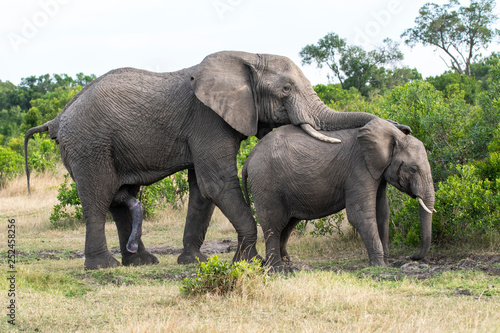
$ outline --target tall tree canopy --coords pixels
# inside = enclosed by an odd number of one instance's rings
[[[302,64],[311,64],[315,61],[319,68],[326,66],[331,69],[335,77],[340,83],[343,89],[348,89],[353,86],[363,93],[367,85],[370,84],[379,66],[392,63],[403,59],[403,54],[398,48],[398,44],[389,39],[385,39],[383,45],[371,51],[365,51],[362,47],[355,45],[348,45],[345,39],[341,38],[335,33],[329,33],[319,40],[317,44],[309,44],[302,49],[299,54],[302,59]]]
[[[494,38],[499,35],[499,30],[491,28],[498,18],[492,13],[495,6],[495,0],[471,0],[469,7],[461,6],[458,0],[450,0],[449,3],[441,6],[434,3],[428,3],[420,8],[419,15],[415,20],[415,26],[406,30],[401,36],[405,39],[406,44],[413,47],[418,44],[433,46],[441,50],[448,56],[449,60],[445,61],[449,67],[455,70],[461,75],[471,76],[471,63],[475,58],[480,50],[487,48]]]

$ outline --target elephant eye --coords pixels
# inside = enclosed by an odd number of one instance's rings
[[[413,174],[417,173],[417,168],[413,166],[409,166],[409,171],[412,175]]]
[[[283,90],[285,93],[289,93],[291,90],[291,86],[288,84],[283,87]]]

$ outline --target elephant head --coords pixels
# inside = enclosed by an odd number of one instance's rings
[[[332,142],[331,139],[321,134],[317,130],[332,130],[361,127],[374,118],[371,114],[359,112],[355,113],[333,111],[320,100],[310,83],[299,68],[288,58],[281,56],[262,54],[253,54],[242,52],[224,51],[207,56],[198,66],[191,79],[194,93],[201,102],[213,110],[227,122],[234,129],[246,136],[252,136],[257,134],[261,127],[271,128],[286,124],[300,125],[308,133],[314,137]]]
[[[431,172],[425,148],[422,142],[410,135],[406,135],[384,120],[380,119],[375,119],[359,130],[358,140],[362,148],[366,165],[369,172],[374,179],[384,178],[387,182],[419,201],[420,209],[419,213],[421,226],[421,248],[420,253],[413,256],[412,260],[420,260],[427,254],[431,244],[432,224],[432,212],[434,208],[435,194]]]

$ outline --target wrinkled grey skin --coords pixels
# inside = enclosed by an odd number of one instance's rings
[[[423,144],[413,136],[403,134],[386,120],[375,119],[360,129],[343,130],[324,134],[341,139],[342,144],[329,144],[312,139],[297,127],[289,125],[279,128],[267,135],[254,147],[243,168],[243,187],[248,201],[247,183],[251,191],[257,216],[264,233],[266,248],[266,263],[278,270],[284,269],[282,259],[289,259],[286,247],[288,238],[299,221],[320,218],[337,212],[345,208],[349,222],[357,229],[367,249],[371,265],[386,265],[388,257],[388,238],[389,208],[386,193],[387,183],[415,198],[421,198],[431,213],[434,207],[434,190],[430,167]],[[432,215],[420,207],[420,216],[422,243],[420,253],[413,256],[414,260],[422,259],[430,249]]]
[[[190,263],[207,259],[200,251],[213,210],[216,204],[234,226],[238,234],[239,249],[233,259],[250,259],[257,255],[255,247],[257,232],[250,208],[245,204],[237,176],[236,157],[241,141],[247,137],[266,133],[271,128],[286,124],[309,124],[316,129],[330,130],[363,126],[375,116],[365,113],[346,113],[333,111],[322,103],[299,68],[287,58],[280,56],[226,51],[209,55],[198,65],[170,73],[156,73],[130,68],[113,70],[92,82],[74,97],[55,119],[28,131],[25,137],[25,148],[32,133],[47,131],[59,146],[63,162],[76,184],[86,219],[85,268],[90,269],[118,266],[118,262],[108,250],[104,231],[106,210],[110,209],[116,223],[124,265],[157,263],[158,259],[146,250],[141,240],[142,211],[136,197],[140,185],[149,185],[180,170],[188,169],[190,193],[183,243],[184,249],[178,259],[178,263]]]

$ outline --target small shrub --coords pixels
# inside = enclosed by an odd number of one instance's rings
[[[59,155],[57,152],[56,145],[54,141],[48,138],[42,136],[36,133],[30,141],[28,160],[29,166],[32,171],[43,172],[49,170],[55,170],[55,161],[59,159]]]
[[[184,203],[183,199],[189,190],[189,186],[187,178],[187,171],[176,172],[177,173],[170,177],[165,178],[153,184],[143,188],[140,195],[140,200],[142,205],[144,217],[150,217],[154,215],[157,210],[165,208],[166,204],[170,204],[175,207],[179,207]]]
[[[186,295],[197,295],[209,293],[220,295],[224,295],[231,292],[238,291],[242,291],[250,285],[257,285],[261,286],[268,278],[264,269],[261,265],[261,261],[257,260],[251,262],[241,261],[231,264],[221,260],[215,255],[209,258],[207,262],[198,262],[198,272],[196,277],[191,279],[185,277],[180,288],[181,292]]]
[[[18,175],[22,172],[22,166],[23,158],[17,153],[11,149],[0,146],[0,189],[5,185],[7,181]]]
[[[83,208],[77,192],[75,183],[70,180],[69,174],[64,175],[64,182],[59,187],[57,197],[60,203],[55,205],[49,219],[52,227],[57,229],[75,226],[80,222],[80,223],[84,221]]]
[[[318,219],[298,222],[300,223],[296,227],[300,235],[301,234],[306,234],[307,230],[307,225],[309,224],[313,226],[313,229],[308,233],[316,236],[332,235],[337,233],[341,236],[344,236],[344,232],[342,231],[341,227],[345,220],[344,210],[337,213]]]
[[[450,177],[445,181],[438,184],[435,207],[437,211],[433,216],[433,242],[452,244],[468,243],[473,242],[477,244],[487,244],[494,240],[494,235],[500,233],[500,158],[497,153],[492,153],[487,161],[475,164],[457,165],[456,170],[457,174]],[[420,242],[419,204],[416,199],[389,196],[391,209],[390,238],[395,245],[417,246]],[[393,210],[393,206],[398,209]]]
[[[440,241],[474,241],[479,242],[484,241],[489,242],[491,234],[500,232],[500,177],[494,179],[482,178],[478,168],[473,164],[469,164],[462,166],[457,166],[458,174],[450,177],[445,181],[439,184],[439,188],[436,194],[436,208],[438,212],[434,215],[433,224],[433,232]]]
[[[152,185],[143,188],[141,195],[141,201],[144,217],[150,217],[159,209],[164,208],[166,204],[171,204],[178,207],[183,201],[183,196],[187,193],[189,188],[185,172],[177,172],[174,176],[168,177]],[[53,211],[49,219],[52,227],[57,228],[61,228],[74,227],[80,222],[84,221],[83,209],[78,194],[75,183],[70,180],[69,174],[66,173],[64,181],[59,187],[57,197],[60,202],[53,207]]]

